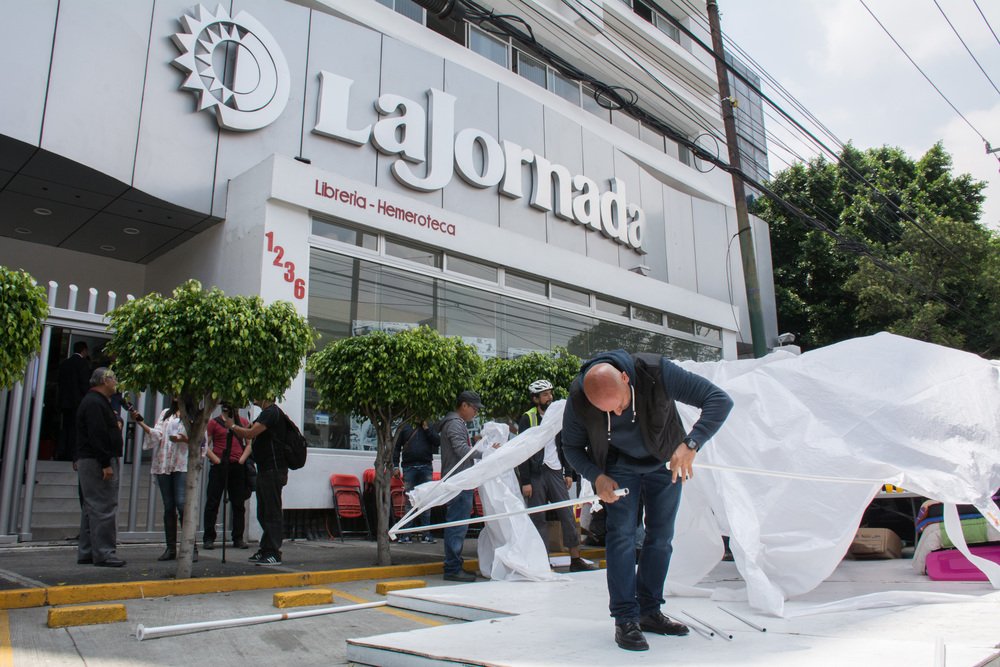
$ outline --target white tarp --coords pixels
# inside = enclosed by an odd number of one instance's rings
[[[538,581],[559,579],[563,576],[552,571],[545,544],[528,514],[521,514],[488,521],[477,538],[477,551],[480,573],[495,581],[510,581],[527,580]],[[495,515],[523,509],[524,503],[519,484],[512,468],[498,476],[484,481],[478,488],[485,515]],[[482,439],[478,445],[482,450],[484,461],[499,454],[509,443],[509,426],[489,421],[482,429]]]
[[[866,507],[884,481],[947,503],[975,504],[993,524],[1000,526],[1000,513],[989,498],[1000,485],[1000,377],[997,366],[972,354],[884,333],[837,344],[796,356],[779,352],[757,360],[680,364],[685,368],[709,379],[728,392],[736,404],[722,431],[700,452],[695,463],[815,477],[809,480],[697,468],[694,478],[685,484],[678,520],[668,584],[673,591],[688,590],[715,566],[722,554],[721,534],[727,534],[752,607],[781,616],[787,599],[813,589],[830,574],[846,552]],[[543,446],[561,427],[562,400],[549,407],[542,424],[520,435],[484,462],[445,481],[419,486],[410,497],[422,507],[445,502],[462,488],[473,488],[508,471]],[[1000,568],[979,562],[996,586],[1000,585]],[[689,426],[697,417],[697,409],[677,405]]]
[[[786,599],[813,589],[831,573],[848,549],[863,513],[883,481],[943,502],[974,504],[996,521],[997,512],[989,496],[1000,486],[1000,385],[996,366],[974,355],[885,333],[836,344],[797,356],[779,352],[758,360],[680,364],[728,391],[735,406],[722,430],[700,453],[696,462],[855,480],[880,480],[866,483],[808,481],[701,469],[685,487],[669,583],[694,584],[717,562],[706,557],[722,532],[726,531],[752,607],[781,616]],[[697,409],[679,406],[687,424],[696,419]]]

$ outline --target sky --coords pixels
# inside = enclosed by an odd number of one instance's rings
[[[983,140],[954,112],[892,42],[858,0],[719,0],[723,31],[839,138],[860,148],[888,145],[901,148],[917,159],[939,140],[952,156],[954,170],[988,182],[982,223],[1000,231],[1000,164],[995,155],[986,155]],[[1000,147],[1000,96],[970,56],[931,0],[864,0],[869,7],[945,95],[994,147]],[[937,0],[994,83],[1000,88],[1000,47],[972,0]],[[993,31],[1000,35],[1000,0],[977,0]],[[785,167],[781,149],[769,144],[772,173]],[[773,121],[765,124],[783,141],[790,142],[788,134]],[[806,147],[791,143],[800,155],[808,156]]]

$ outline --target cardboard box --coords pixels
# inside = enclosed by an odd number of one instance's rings
[[[899,536],[891,530],[886,528],[860,528],[857,532],[849,549],[849,553],[856,558],[863,559],[887,559],[900,558],[902,551],[902,542]]]

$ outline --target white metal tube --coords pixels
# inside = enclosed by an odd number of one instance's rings
[[[692,615],[688,612],[682,611],[685,615],[709,629],[725,639],[730,641],[734,638],[732,634],[721,630],[703,620]]]
[[[720,606],[718,608],[728,614],[741,621],[752,628],[761,632],[766,632],[766,628],[758,625],[728,609]]]
[[[97,300],[99,292],[96,288],[92,287],[88,289],[88,299],[87,312],[91,314],[95,314],[96,310]]]
[[[436,524],[411,528],[404,528],[396,530],[390,529],[388,533],[391,540],[397,534],[427,531],[431,529],[443,528],[466,525],[494,520],[507,517],[525,514],[532,514],[544,511],[600,501],[598,494],[584,497],[551,503],[535,507],[520,509],[502,513]],[[614,491],[615,495],[620,497],[628,494],[628,488],[621,488]]]
[[[864,484],[873,484],[882,485],[885,480],[875,479],[851,478],[825,476],[819,475],[774,471],[748,467],[732,466],[694,462],[693,467],[710,470],[732,472],[810,481]]]
[[[141,624],[137,625],[136,636],[139,641],[169,636],[173,636],[209,630],[236,627],[302,618],[379,607],[387,605],[387,601],[377,601],[373,602],[316,609],[258,616],[217,620],[173,625],[169,626],[145,627]]]

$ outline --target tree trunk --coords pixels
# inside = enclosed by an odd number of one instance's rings
[[[178,532],[178,546],[176,579],[186,579],[191,577],[196,533],[200,515],[201,487],[201,479],[204,466],[204,459],[201,455],[201,444],[206,436],[206,427],[211,413],[215,408],[217,401],[209,400],[206,405],[193,419],[185,417],[185,425],[188,430],[188,464],[185,487],[185,502],[181,528]]]
[[[379,566],[387,566],[392,564],[388,531],[391,515],[391,486],[393,441],[391,431],[391,424],[385,424],[377,431],[378,441],[378,447],[375,463],[376,477],[375,482],[377,517],[377,562]]]

